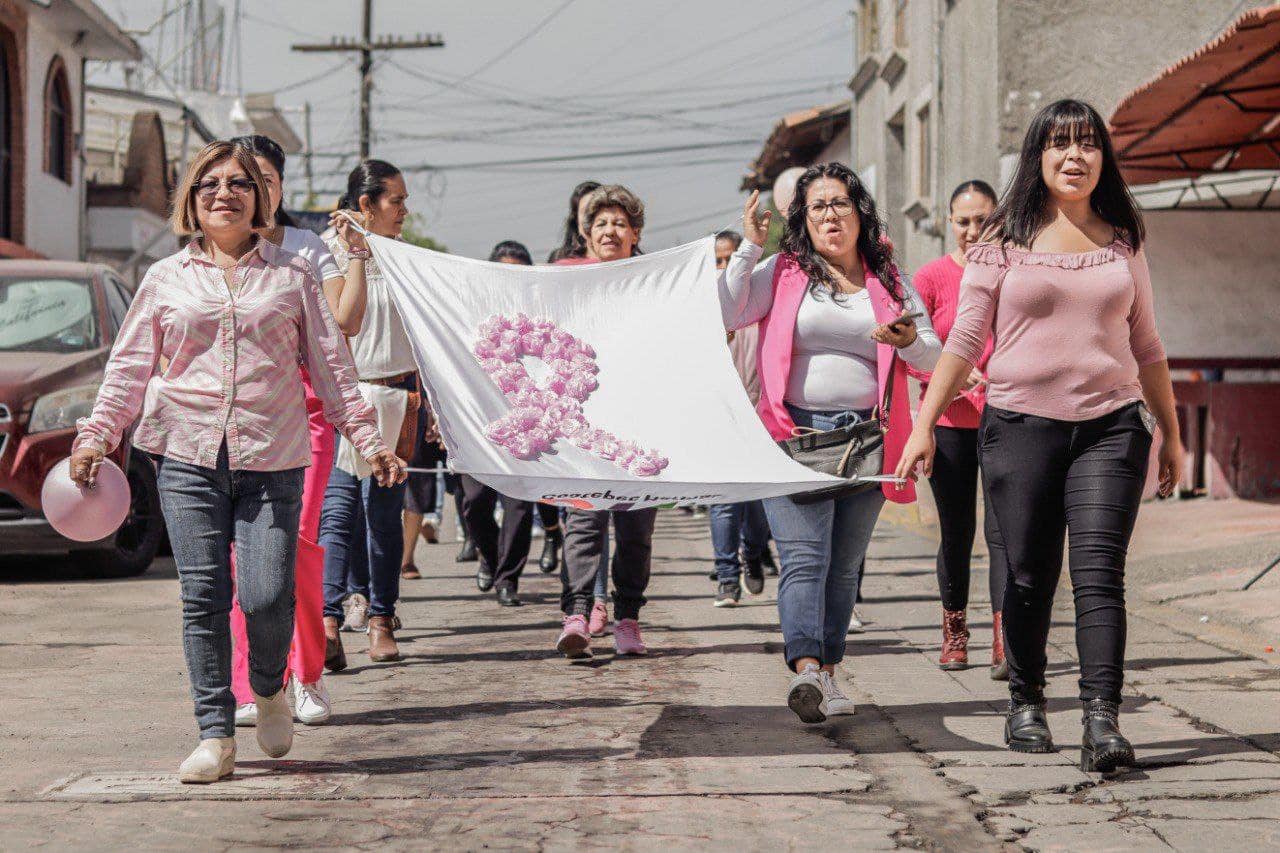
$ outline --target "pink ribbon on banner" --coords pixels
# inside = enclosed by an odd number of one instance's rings
[[[534,320],[521,312],[512,318],[496,314],[481,324],[473,352],[482,367],[513,407],[509,413],[485,426],[486,437],[518,459],[531,460],[550,450],[560,437],[602,459],[609,461],[637,477],[656,477],[669,463],[662,455],[588,424],[581,406],[598,386],[595,349],[547,319]],[[535,384],[521,360],[525,355],[542,359],[550,371],[545,387]]]

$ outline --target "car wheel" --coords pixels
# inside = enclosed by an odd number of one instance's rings
[[[133,453],[126,474],[131,493],[129,513],[116,534],[111,546],[98,550],[73,552],[72,557],[86,571],[98,577],[109,578],[131,577],[141,574],[151,565],[166,534],[154,468],[151,462],[143,454]]]

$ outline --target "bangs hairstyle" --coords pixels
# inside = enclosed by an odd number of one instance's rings
[[[231,159],[240,165],[254,186],[254,197],[251,227],[257,229],[266,227],[269,219],[269,200],[265,181],[253,154],[245,147],[230,140],[219,140],[209,144],[197,154],[190,164],[174,193],[171,226],[174,233],[181,237],[187,237],[200,232],[197,214],[197,186],[210,169],[224,160]]]
[[[885,235],[885,227],[878,215],[874,200],[862,182],[848,166],[837,161],[810,167],[797,181],[795,194],[786,214],[785,229],[781,244],[782,251],[793,256],[809,280],[809,291],[815,295],[825,291],[835,297],[836,282],[827,263],[814,247],[808,231],[807,210],[807,193],[812,184],[823,178],[830,178],[844,184],[855,208],[854,215],[859,219],[859,233],[856,245],[863,262],[877,277],[893,299],[901,305],[904,301],[898,273],[892,257],[893,250]]]
[[[1049,191],[1042,177],[1042,154],[1049,146],[1087,140],[1099,147],[1102,154],[1102,164],[1098,183],[1090,197],[1090,206],[1094,213],[1118,231],[1120,237],[1136,252],[1145,238],[1145,227],[1140,213],[1121,174],[1110,136],[1104,121],[1090,104],[1075,99],[1062,99],[1048,105],[1039,111],[1032,120],[1025,136],[1015,173],[1003,197],[990,219],[981,240],[1028,249],[1047,222]]]
[[[601,210],[611,207],[621,209],[627,217],[632,228],[639,232],[645,225],[645,208],[643,202],[633,193],[622,185],[606,185],[596,189],[587,196],[584,210],[585,218],[581,225],[584,230],[589,232],[591,224]]]

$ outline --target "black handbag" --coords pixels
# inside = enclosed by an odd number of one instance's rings
[[[856,478],[879,475],[883,472],[884,454],[884,438],[887,431],[893,384],[892,378],[898,356],[895,350],[890,368],[890,378],[881,401],[868,420],[831,430],[809,432],[778,442],[784,453],[811,470],[841,478],[847,481],[790,496],[794,503],[804,505],[846,496],[881,487],[878,481],[867,482]]]

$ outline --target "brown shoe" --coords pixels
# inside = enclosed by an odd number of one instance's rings
[[[401,567],[401,579],[420,579],[422,576],[420,572],[414,564],[411,563]]]
[[[992,661],[989,675],[992,680],[1007,681],[1009,677],[1004,645],[1002,618],[1002,613],[998,611],[993,614],[993,632]]]
[[[943,609],[943,639],[939,665],[942,670],[962,670],[968,668],[967,645],[970,636],[966,622],[966,615],[963,610],[950,611]]]
[[[393,617],[385,616],[370,616],[368,633],[370,642],[369,653],[371,660],[375,662],[385,662],[396,661],[400,660],[400,654],[394,638]]]
[[[326,641],[324,667],[331,672],[339,672],[347,668],[347,660],[339,632],[339,620],[334,617],[323,617]]]

